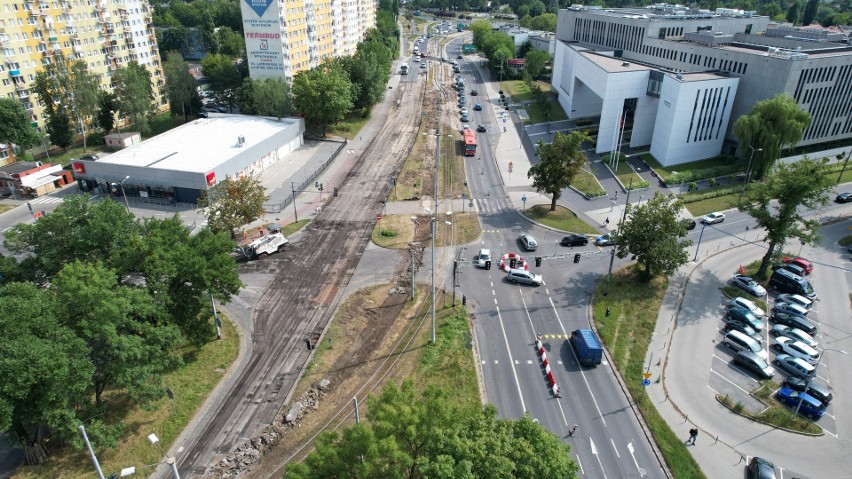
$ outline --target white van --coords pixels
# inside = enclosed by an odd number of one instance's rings
[[[491,253],[489,249],[480,249],[479,254],[477,255],[475,264],[479,267],[484,269],[486,266],[486,261],[491,261]]]
[[[765,361],[768,361],[768,355],[758,342],[739,331],[731,330],[725,336],[722,343],[727,347],[735,351],[751,351],[757,355]]]

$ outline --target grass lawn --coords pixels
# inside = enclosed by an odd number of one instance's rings
[[[0,205],[0,214],[15,208],[16,206],[17,205],[1,204]]]
[[[725,396],[717,395],[717,400],[733,411],[748,418],[771,425],[815,435],[823,435],[822,429],[811,421],[801,416],[796,417],[793,410],[779,403],[773,396],[773,392],[778,389],[778,385],[770,380],[763,380],[758,388],[750,393],[755,397],[763,401],[768,407],[757,413],[746,411],[741,403],[735,403]]]
[[[550,211],[550,205],[536,205],[527,209],[525,214],[533,220],[550,227],[561,231],[578,233],[583,234],[598,234],[597,230],[577,217],[576,213],[558,204],[555,211]]]
[[[717,211],[722,211],[737,207],[738,198],[739,194],[731,194],[683,204],[685,207],[694,217],[703,216],[709,213]]]
[[[361,111],[352,111],[343,120],[335,124],[329,125],[326,134],[332,136],[340,136],[351,140],[355,137],[369,119],[368,117],[364,117]]]
[[[291,235],[300,230],[308,224],[312,220],[308,219],[303,219],[296,222],[290,223],[281,227],[280,231],[285,237]]]
[[[183,368],[164,377],[164,383],[175,392],[174,413],[170,400],[164,398],[144,410],[138,407],[129,407],[129,402],[123,393],[114,391],[107,392],[107,399],[113,407],[110,411],[109,423],[122,422],[126,424],[126,431],[116,447],[109,449],[99,448],[94,444],[105,476],[126,467],[134,466],[139,470],[146,471],[145,465],[159,462],[162,458],[162,452],[147,441],[147,434],[156,433],[163,447],[168,449],[188,423],[213,388],[217,385],[237,356],[239,349],[239,337],[229,318],[222,312],[222,340],[209,342],[200,348],[186,347],[183,352],[186,364]],[[56,477],[87,479],[93,477],[92,464],[85,452],[68,447],[54,446],[49,461],[37,466],[22,466],[16,472],[14,477],[21,479]]]
[[[371,235],[372,241],[379,246],[394,249],[403,249],[408,247],[409,243],[413,241],[415,225],[411,220],[411,215],[383,215],[382,220],[377,223]],[[481,229],[477,216],[472,213],[454,212],[450,219],[453,225],[445,225],[443,215],[436,229],[435,246],[448,246],[452,243],[457,245],[470,243],[481,235]],[[429,227],[430,216],[420,215],[417,220],[421,227]]]
[[[631,168],[626,159],[619,161],[616,169],[614,164],[609,161],[609,155],[602,155],[602,161],[606,162],[612,171],[613,170],[616,176],[622,184],[626,187],[631,184],[632,180],[634,190],[639,184],[648,183]]]
[[[725,164],[720,158],[714,158],[668,166],[662,166],[649,152],[641,155],[642,159],[661,176],[663,180],[667,180],[672,174],[681,173],[694,170],[701,170],[716,167]],[[742,165],[744,170],[746,165]]]
[[[614,272],[608,296],[603,296],[602,292],[606,285],[606,280],[601,281],[594,299],[594,315],[598,331],[626,382],[628,389],[639,408],[654,438],[675,478],[702,478],[706,477],[685,446],[682,438],[672,430],[659,414],[648,395],[643,394],[641,383],[645,357],[667,285],[667,278],[657,277],[648,284],[639,280],[636,273],[641,268],[629,265]],[[608,306],[611,310],[611,317],[605,318],[605,311]]]
[[[525,124],[534,124],[563,120],[567,119],[567,116],[561,106],[556,99],[556,95],[552,93],[547,93],[550,100],[550,115],[549,120],[546,118],[543,111],[537,104],[533,103],[525,105],[524,107],[531,119]]]
[[[582,169],[575,177],[571,185],[572,186],[581,192],[591,197],[601,196],[606,194],[606,192],[594,176],[589,171]]]
[[[503,89],[504,94],[511,97],[513,103],[517,103],[534,99],[532,91],[525,81],[521,80],[508,80],[499,82],[501,91]],[[542,91],[547,92],[551,91],[550,85],[542,82],[534,82],[534,85],[538,85]]]

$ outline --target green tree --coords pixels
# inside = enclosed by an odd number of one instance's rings
[[[30,149],[40,144],[41,140],[41,135],[31,126],[32,120],[29,116],[21,103],[17,99],[7,98],[0,98],[0,143],[16,145],[24,150]]]
[[[657,275],[670,275],[689,260],[686,249],[692,244],[692,240],[684,240],[687,234],[686,225],[677,217],[683,205],[674,195],[665,196],[656,191],[654,197],[646,203],[635,206],[631,205],[624,222],[618,230],[616,252],[619,259],[634,255],[637,262],[644,267],[644,276],[648,280]]]
[[[64,108],[59,108],[49,115],[46,124],[46,130],[50,137],[50,142],[66,150],[72,144],[73,134],[69,116]]]
[[[546,13],[546,8],[544,4],[541,0],[534,0],[529,3],[529,13],[531,17],[537,17],[545,13]]]
[[[522,17],[521,17],[518,22],[521,27],[530,28],[532,20],[532,18],[530,15],[526,15]]]
[[[115,126],[115,117],[114,115],[117,110],[115,95],[110,92],[102,91],[99,96],[99,107],[96,114],[96,120],[98,125],[105,133],[109,133]]]
[[[227,105],[230,109],[236,102],[236,94],[238,89],[242,83],[242,77],[236,65],[232,59],[225,55],[207,55],[202,60],[202,73],[210,82],[210,90],[214,99],[218,104]]]
[[[552,143],[548,144],[539,141],[537,155],[540,161],[528,170],[528,177],[533,179],[532,185],[539,193],[546,193],[551,195],[551,211],[555,211],[557,201],[560,197],[562,189],[569,187],[574,178],[580,171],[586,163],[587,159],[581,149],[582,142],[591,140],[586,133],[574,131],[566,135],[557,132]]]
[[[253,221],[263,215],[263,203],[269,199],[262,184],[254,177],[247,176],[236,180],[230,177],[203,191],[198,201],[198,207],[205,208],[209,227],[216,232],[226,232],[235,237],[236,229]]]
[[[786,17],[786,21],[794,25],[798,23],[800,6],[798,1],[794,1],[790,6],[787,11]]]
[[[810,123],[812,119],[811,115],[799,107],[793,98],[785,94],[779,94],[772,98],[758,102],[754,107],[752,112],[737,119],[732,130],[739,141],[741,153],[750,152],[753,147],[755,151],[752,163],[753,178],[760,179],[766,174],[777,159],[784,148],[795,145],[802,137],[804,130]]]
[[[184,121],[188,121],[188,115],[194,115],[193,100],[199,102],[197,90],[197,83],[195,79],[189,71],[189,67],[178,52],[174,51],[169,51],[166,56],[166,60],[163,66],[164,74],[166,78],[166,87],[172,118],[182,114]]]
[[[154,98],[150,72],[143,66],[132,60],[125,66],[117,69],[113,74],[113,81],[116,86],[114,90],[116,107],[122,116],[128,118],[133,127],[144,133],[150,132],[150,124],[149,119],[154,111]]]
[[[391,53],[385,45],[378,41],[360,43],[355,56],[342,58],[340,64],[347,72],[350,81],[353,85],[353,99],[354,107],[362,110],[365,117],[370,115],[372,106],[382,101],[386,93],[392,59]]]
[[[97,114],[101,90],[98,76],[90,72],[86,63],[81,60],[77,60],[70,65],[70,69],[69,87],[71,91],[70,100],[67,104],[71,106],[71,110],[76,124],[82,131],[84,151],[87,147],[88,127],[93,117]]]
[[[784,244],[788,239],[797,238],[804,244],[816,245],[820,239],[818,231],[819,223],[817,219],[805,218],[800,211],[802,207],[812,209],[827,205],[829,201],[827,194],[834,187],[833,177],[826,172],[827,159],[815,160],[806,157],[796,162],[777,164],[772,172],[749,188],[747,196],[748,200],[743,209],[756,220],[759,227],[767,230],[763,241],[769,243],[768,249],[762,260],[757,276],[764,277],[777,247]]]
[[[545,13],[541,15],[533,18],[532,18],[530,22],[530,28],[534,30],[546,31],[551,32],[556,32],[556,27],[557,19],[556,14],[552,13]]]
[[[32,89],[45,107],[45,113],[48,118],[53,118],[54,126],[53,131],[66,130],[70,127],[63,126],[66,121],[72,123],[82,131],[84,150],[87,146],[88,126],[92,117],[96,114],[98,106],[98,98],[101,90],[99,77],[89,72],[87,64],[81,60],[69,61],[60,55],[54,55],[52,63],[47,64],[44,69],[36,74]],[[51,132],[52,141],[61,146],[60,139],[64,139],[67,134],[57,135]],[[69,131],[72,139],[74,133],[72,127]],[[70,145],[71,139],[66,144]]]
[[[327,130],[328,125],[343,119],[353,106],[352,95],[352,85],[345,71],[331,62],[328,62],[314,69],[300,72],[295,76],[293,84],[294,103],[297,109],[302,112],[309,123],[318,127],[324,137]]]
[[[245,58],[245,40],[242,34],[231,29],[231,28],[222,26],[216,32],[216,42],[219,46],[220,53],[233,58]]]
[[[301,463],[288,466],[286,478],[307,479],[336,477],[431,478],[435,479],[514,477],[546,477],[575,478],[579,468],[570,458],[570,448],[527,415],[519,419],[500,420],[493,406],[455,406],[449,401],[450,391],[429,387],[421,396],[410,379],[399,388],[393,384],[386,386],[379,397],[370,397],[367,421],[345,429],[341,433],[331,432],[323,434],[316,444],[316,450]]]
[[[275,117],[279,119],[285,117],[292,116],[295,111],[293,103],[293,98],[290,86],[284,79],[280,78],[268,79],[259,80],[245,80],[251,82],[251,108],[255,115]]]
[[[524,69],[533,79],[539,76],[543,70],[546,63],[550,59],[550,55],[545,51],[533,49],[526,53],[525,58],[525,64]]]
[[[813,22],[816,17],[817,11],[819,4],[819,0],[808,0],[805,6],[804,10],[802,14],[802,26],[808,26]]]
[[[31,465],[42,462],[48,454],[45,431],[54,439],[66,439],[75,433],[76,413],[80,406],[89,402],[86,393],[95,369],[88,357],[88,347],[71,329],[61,324],[58,317],[64,310],[56,300],[52,291],[38,287],[30,283],[13,283],[0,288],[0,363],[4,378],[0,385],[0,430],[10,432],[9,437],[23,447],[26,463]]]
[[[177,51],[178,52],[182,51],[186,46],[186,35],[187,31],[185,27],[181,26],[175,26],[177,27],[161,28],[156,29],[158,48],[163,52]]]

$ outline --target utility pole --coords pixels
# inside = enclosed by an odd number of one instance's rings
[[[440,170],[440,127],[437,128],[436,135],[436,168],[434,184],[434,208],[433,213],[434,217],[431,220],[431,236],[432,250],[431,255],[432,257],[431,286],[431,344],[436,344],[436,331],[435,274],[435,238],[437,230],[438,198],[438,177]]]
[[[89,452],[92,461],[94,465],[99,478],[100,479],[105,479],[101,468],[98,460],[87,436],[84,426],[80,425],[78,429],[81,433],[85,444]]]
[[[617,227],[616,232],[616,237],[620,231],[621,226],[626,217],[627,211],[629,206],[629,202],[630,194],[632,190],[632,176],[627,191],[625,204],[625,208]],[[603,294],[604,296],[608,295],[611,279],[613,266],[614,262],[616,246],[614,244],[611,254],[607,280]]]
[[[295,218],[295,222],[298,222],[298,216],[296,204],[295,186],[295,182],[291,182],[291,188],[293,200],[294,214]]]

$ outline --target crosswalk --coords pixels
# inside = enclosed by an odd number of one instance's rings
[[[491,197],[480,198],[474,199],[474,208],[477,213],[482,214],[498,214],[513,209],[508,197],[491,196]]]
[[[28,201],[31,205],[38,204],[46,204],[61,203],[63,200],[63,198],[54,197],[50,196],[43,196]]]

